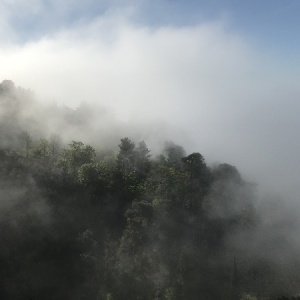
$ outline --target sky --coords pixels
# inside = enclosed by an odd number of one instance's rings
[[[300,192],[299,182],[300,174],[299,142],[300,76],[300,0],[212,0],[208,1],[198,0],[88,0],[84,1],[72,0],[0,0],[0,80],[9,79],[19,86],[33,90],[40,99],[76,107],[83,101],[100,104],[111,109],[117,117],[125,121],[135,120],[151,122],[164,122],[173,129],[170,139],[183,143],[188,152],[199,151],[209,163],[226,162],[236,166],[247,179],[256,182],[267,189],[284,194],[296,201]]]

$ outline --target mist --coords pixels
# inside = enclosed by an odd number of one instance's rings
[[[24,243],[30,247],[46,237],[48,245],[62,243],[65,234],[72,237],[65,249],[70,249],[74,255],[68,261],[69,267],[85,268],[104,251],[110,251],[107,255],[116,256],[117,274],[127,277],[135,273],[130,265],[131,255],[127,253],[128,243],[132,238],[132,219],[150,210],[152,217],[145,215],[147,227],[145,233],[146,245],[161,255],[169,248],[164,241],[168,236],[175,245],[181,241],[182,255],[193,258],[204,256],[209,262],[199,264],[206,270],[212,272],[205,280],[195,274],[195,285],[198,279],[204,296],[213,299],[216,295],[208,288],[204,288],[206,280],[211,285],[221,280],[213,275],[217,268],[223,269],[222,287],[218,291],[223,291],[225,299],[230,299],[230,287],[233,258],[237,261],[237,267],[246,292],[258,295],[294,295],[298,290],[298,271],[300,246],[297,239],[299,231],[298,206],[292,199],[293,193],[279,193],[275,190],[267,189],[263,182],[249,182],[234,166],[217,162],[205,164],[201,160],[201,154],[186,156],[192,143],[177,127],[171,127],[171,123],[135,119],[121,120],[109,109],[94,103],[83,103],[75,108],[39,101],[34,92],[17,86],[11,81],[5,80],[0,84],[1,100],[1,158],[2,162],[1,189],[1,223],[10,229],[5,231],[6,239],[11,240],[6,251],[10,253],[10,247],[16,243],[15,239],[26,227],[33,231],[38,225],[39,231],[33,237],[25,235],[17,244]],[[145,189],[151,188],[144,196],[126,189],[117,192],[110,186],[118,177],[114,178],[115,166],[121,158],[117,145],[122,149],[125,135],[130,135],[135,141],[144,140],[151,146],[152,164],[149,181],[145,180]],[[56,260],[64,258],[67,253],[52,251],[51,256],[55,263],[54,272],[67,272],[72,278],[72,284],[66,284],[65,290],[55,290],[53,295],[73,295],[72,286],[79,280],[78,291],[93,298],[95,275],[85,275],[81,280],[77,273],[69,273],[71,269],[61,270]],[[76,169],[67,163],[72,152],[81,147],[74,139],[91,145],[97,150],[96,170],[86,173],[92,163],[80,165]],[[157,287],[168,286],[172,271],[168,262],[162,261],[158,270],[153,263],[150,278],[150,283]],[[40,270],[31,270],[31,277],[26,279],[29,289],[28,293],[38,293],[48,286],[43,281],[36,291],[31,286],[40,272],[46,272],[50,265],[47,261]],[[114,238],[98,228],[98,215],[104,207],[107,215],[108,229]],[[180,229],[180,233],[175,239],[168,230],[173,227],[174,217],[178,223],[193,228],[191,232]],[[175,217],[171,214],[168,207],[174,202],[186,201]],[[116,253],[110,247],[118,244],[115,236],[122,234],[114,228],[121,225],[123,234]],[[3,294],[9,297],[22,297],[24,292],[18,282],[15,288],[19,294]],[[192,171],[190,187],[186,176],[196,160],[198,171]],[[133,195],[145,200],[116,204],[122,199],[130,200]],[[127,221],[115,221],[120,211],[124,211]],[[136,292],[130,288],[122,297],[132,297]],[[185,149],[169,139],[181,142],[186,145]],[[126,166],[131,155],[124,162],[124,172],[129,172]],[[76,258],[80,250],[89,252],[80,254],[84,260]],[[159,197],[174,199],[164,203]],[[105,174],[97,175],[106,164]],[[42,248],[40,258],[44,262],[44,253]],[[108,194],[102,188],[113,189]],[[138,164],[132,174],[140,169]],[[48,282],[57,283],[52,277]],[[153,257],[151,250],[146,256]],[[90,204],[81,203],[82,198]],[[153,191],[152,185],[159,184]],[[22,256],[18,253],[21,266]],[[77,190],[78,196],[71,196]],[[142,153],[148,153],[147,147]],[[115,205],[122,205],[117,210]],[[28,257],[28,264],[33,262]],[[14,274],[7,281],[13,280]],[[74,220],[80,217],[80,222]],[[265,269],[260,269],[261,263]]]
[[[296,267],[299,263],[299,188],[300,162],[298,156],[299,143],[297,136],[299,125],[299,72],[290,60],[283,63],[280,55],[263,47],[255,40],[243,35],[233,27],[230,18],[225,15],[209,21],[202,20],[191,24],[177,25],[172,23],[153,26],[138,21],[142,15],[141,6],[130,0],[122,7],[117,1],[111,6],[103,2],[99,14],[91,18],[84,17],[64,23],[63,18],[72,15],[69,2],[61,9],[53,2],[49,14],[42,1],[34,1],[35,12],[24,11],[28,15],[35,14],[45,18],[41,31],[36,30],[32,37],[17,32],[10,19],[14,12],[16,3],[2,3],[2,28],[0,36],[4,42],[0,49],[0,61],[1,101],[0,109],[1,147],[2,151],[16,151],[24,156],[20,161],[28,167],[24,134],[29,134],[35,147],[44,139],[59,138],[61,156],[73,140],[95,147],[98,159],[117,156],[120,139],[130,137],[136,144],[143,140],[151,150],[153,162],[163,164],[170,158],[163,150],[180,144],[185,149],[178,162],[189,153],[201,152],[214,179],[207,191],[200,191],[206,221],[199,225],[190,215],[187,223],[210,228],[211,224],[222,224],[230,229],[219,245],[225,253],[208,257],[228,270],[232,267],[233,255],[241,267],[241,277],[246,278],[250,270],[269,280],[275,280],[268,290],[263,282],[259,285],[255,280],[247,286],[248,291],[262,295],[294,295],[300,278]],[[116,210],[123,218],[119,229],[114,232],[112,212],[117,204],[111,204],[108,221],[114,239],[110,241],[107,233],[98,232],[94,223],[88,221],[89,207],[82,222],[74,230],[72,223],[79,214],[77,204],[65,223],[58,217],[52,217],[56,209],[62,216],[66,213],[44,197],[52,187],[40,185],[35,168],[33,174],[18,175],[6,186],[5,180],[1,179],[3,199],[1,206],[4,215],[3,222],[11,226],[7,216],[13,215],[20,199],[25,199],[31,193],[30,200],[24,202],[26,208],[20,216],[17,212],[14,230],[27,218],[33,218],[53,240],[63,239],[63,234],[58,237],[54,228],[64,225],[72,232],[101,245],[97,251],[103,253],[118,242],[118,251],[114,254],[122,269],[128,258],[126,238],[130,239],[131,224],[124,216],[148,206],[131,200]],[[164,264],[150,276],[154,286],[169,284],[168,267]],[[164,207],[154,218],[158,229],[164,228],[165,207],[155,197],[153,206]],[[240,217],[257,221],[255,226],[231,228],[229,224]],[[235,166],[227,175],[228,179],[218,178],[218,166]],[[58,178],[65,176],[55,162],[49,169]],[[61,11],[56,25],[52,24],[50,17],[53,11]],[[66,181],[66,188],[73,185],[85,195],[93,192],[88,189],[84,192],[75,183]],[[18,176],[26,176],[26,182],[11,188]],[[160,236],[157,248],[165,251],[164,239]],[[155,237],[150,225],[146,245]],[[104,202],[122,196],[108,193]],[[259,262],[266,265],[266,273],[259,273]],[[187,246],[183,253],[193,256],[193,248]],[[181,238],[188,246],[192,239],[189,235]],[[102,239],[109,239],[108,246],[101,244]],[[163,152],[165,162],[156,158]],[[59,200],[64,197],[60,194],[52,191]],[[211,249],[214,242],[206,241]],[[74,242],[77,253],[81,248]],[[69,265],[82,265],[73,262],[72,258]],[[173,222],[168,215],[167,221]]]
[[[183,27],[169,26],[154,28],[135,24],[117,13],[112,12],[91,22],[80,22],[73,28],[63,28],[48,36],[22,44],[2,47],[0,56],[2,77],[15,81],[18,85],[34,90],[39,99],[76,108],[83,102],[91,103],[105,107],[119,120],[126,122],[162,122],[170,127],[176,127],[177,137],[175,131],[170,138],[180,141],[184,135],[192,141],[186,148],[193,150],[200,149],[210,162],[225,161],[235,165],[253,181],[259,181],[272,190],[288,192],[294,190],[298,193],[297,182],[299,163],[297,157],[298,144],[295,135],[299,125],[297,116],[299,88],[297,84],[298,74],[287,66],[283,66],[273,57],[245,38],[236,34],[224,20]]]

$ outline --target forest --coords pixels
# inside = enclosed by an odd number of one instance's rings
[[[152,152],[144,141],[130,135],[102,138],[103,134],[95,132],[88,144],[84,136],[89,131],[87,110],[53,106],[47,107],[35,100],[33,92],[17,87],[10,80],[4,80],[0,85],[0,259],[0,299],[22,299],[123,300],[190,300],[260,300],[265,299],[276,300],[299,299],[300,268],[299,251],[286,237],[285,231],[292,227],[294,221],[292,217],[285,222],[275,216],[267,219],[268,212],[274,211],[274,201],[261,206],[255,184],[245,181],[236,167],[226,163],[208,164],[199,152],[187,153],[183,146],[167,140],[162,150]]]

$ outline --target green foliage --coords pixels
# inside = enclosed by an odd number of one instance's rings
[[[26,157],[28,157],[32,142],[32,138],[28,132],[23,131],[19,136],[20,142],[21,140],[22,147]]]
[[[50,156],[50,145],[47,139],[39,139],[33,146],[30,150],[28,155],[34,158],[41,158],[45,159],[45,158]]]
[[[57,135],[53,135],[50,137],[49,146],[49,151],[51,156],[55,157],[60,153],[61,149],[62,142],[59,136]]]
[[[168,165],[174,168],[181,168],[181,161],[182,159],[185,155],[185,151],[183,147],[175,144],[172,142],[167,142],[164,149],[164,154]]]
[[[115,164],[107,161],[100,161],[102,162],[83,164],[78,170],[78,179],[79,183],[85,186],[96,186],[96,185],[100,186],[104,189],[106,190],[110,190],[113,186],[114,182],[115,168]]]
[[[166,143],[164,150],[156,158],[152,158],[145,142],[135,142],[126,137],[120,140],[118,153],[114,156],[114,149],[109,149],[108,140],[102,140],[104,151],[100,154],[91,146],[76,140],[65,146],[58,135],[53,135],[47,140],[42,134],[52,128],[47,120],[38,122],[27,113],[33,101],[31,93],[17,87],[10,80],[4,80],[0,85],[0,244],[0,299],[15,300],[29,299],[116,300],[194,300],[239,299],[248,300],[261,299],[282,300],[299,299],[299,294],[300,266],[296,237],[284,235],[298,220],[291,218],[280,223],[276,214],[261,217],[256,213],[254,186],[244,181],[237,169],[229,164],[224,164],[208,167],[203,156],[199,153],[186,154],[184,148],[171,142]],[[54,116],[61,114],[56,120],[64,119],[64,136],[71,129],[85,127],[89,122],[90,113],[106,122],[103,110],[95,110],[86,104],[76,109],[52,107],[48,112]],[[35,113],[41,120],[43,107],[36,107]],[[265,211],[275,211],[272,203]]]
[[[135,171],[144,176],[149,172],[151,165],[150,158],[151,156],[150,151],[147,147],[146,143],[143,141],[139,143],[138,146],[135,151],[135,163],[134,161],[135,167]]]
[[[87,185],[91,183],[96,182],[98,181],[99,173],[99,168],[97,164],[91,163],[87,163],[89,164],[84,164],[81,166],[80,167],[78,171],[78,179],[81,184]]]
[[[197,179],[205,184],[209,184],[210,175],[203,156],[199,153],[193,153],[188,156],[183,158],[182,157],[183,169],[187,172],[188,172],[192,180]]]
[[[254,296],[249,295],[245,295],[240,299],[243,300],[256,300],[258,299]]]
[[[158,180],[158,184],[157,188],[156,193],[160,195],[160,197],[164,198],[168,201],[172,201],[172,205],[179,205],[183,207],[186,193],[189,189],[189,179],[187,174],[181,171],[176,170],[175,168],[161,165],[157,168]]]
[[[105,300],[113,300],[114,299],[111,293],[107,293],[109,294],[106,294],[106,296]]]
[[[210,217],[217,219],[222,219],[232,223],[239,223],[243,225],[249,225],[251,224],[255,214],[253,204],[254,193],[253,186],[243,181],[239,173],[235,167],[227,164],[222,164],[213,168],[212,173],[213,181],[210,187],[210,191],[205,200],[204,207]]]
[[[200,153],[185,154],[183,148],[172,143],[167,144],[162,154],[153,160],[145,142],[135,143],[128,138],[121,139],[117,156],[97,156],[94,148],[79,141],[73,141],[63,149],[61,140],[56,136],[46,139],[34,139],[28,132],[19,137],[23,145],[18,149],[0,149],[0,193],[2,201],[2,225],[4,229],[0,237],[3,246],[0,251],[1,270],[0,299],[88,299],[111,300],[132,299],[159,300],[202,299],[210,300],[223,299],[234,289],[248,291],[263,290],[259,284],[250,280],[248,275],[259,271],[263,263],[254,261],[243,267],[243,276],[233,281],[231,257],[236,250],[241,257],[245,254],[245,249],[235,249],[235,243],[228,245],[232,232],[241,232],[254,226],[257,219],[253,203],[253,187],[244,181],[235,167],[224,163],[209,169]],[[253,296],[245,295],[242,300],[257,299]]]
[[[167,288],[165,292],[164,296],[166,300],[175,300],[176,298],[176,293],[174,289],[175,288]]]
[[[82,142],[76,141],[72,141],[72,142],[67,149],[64,149],[60,158],[58,161],[58,166],[60,167],[66,172],[75,176],[77,171],[82,165],[91,163],[94,161],[96,154],[94,148],[93,148],[89,145],[85,146]]]
[[[118,168],[122,173],[126,174],[131,172],[134,170],[135,152],[135,145],[130,139],[126,137],[127,138],[121,139],[121,143],[119,146],[120,150],[118,155],[117,158]]]

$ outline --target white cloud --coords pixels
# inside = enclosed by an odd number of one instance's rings
[[[258,54],[247,42],[244,38],[230,32],[222,22],[208,23],[187,27],[163,27],[155,29],[132,24],[121,15],[110,13],[89,23],[79,22],[74,27],[62,30],[50,36],[45,36],[39,40],[0,49],[0,78],[13,80],[16,84],[34,90],[42,98],[76,106],[82,101],[96,102],[112,108],[121,119],[162,120],[183,130],[194,142],[188,150],[199,151],[211,161],[215,160],[226,161],[235,165],[251,177],[258,173],[260,179],[273,186],[278,185],[283,176],[287,177],[285,188],[296,184],[296,178],[299,174],[297,130],[300,125],[295,112],[299,107],[297,99],[300,93],[296,80],[289,79],[296,74],[290,74],[288,70],[276,68],[276,62],[264,54]]]

